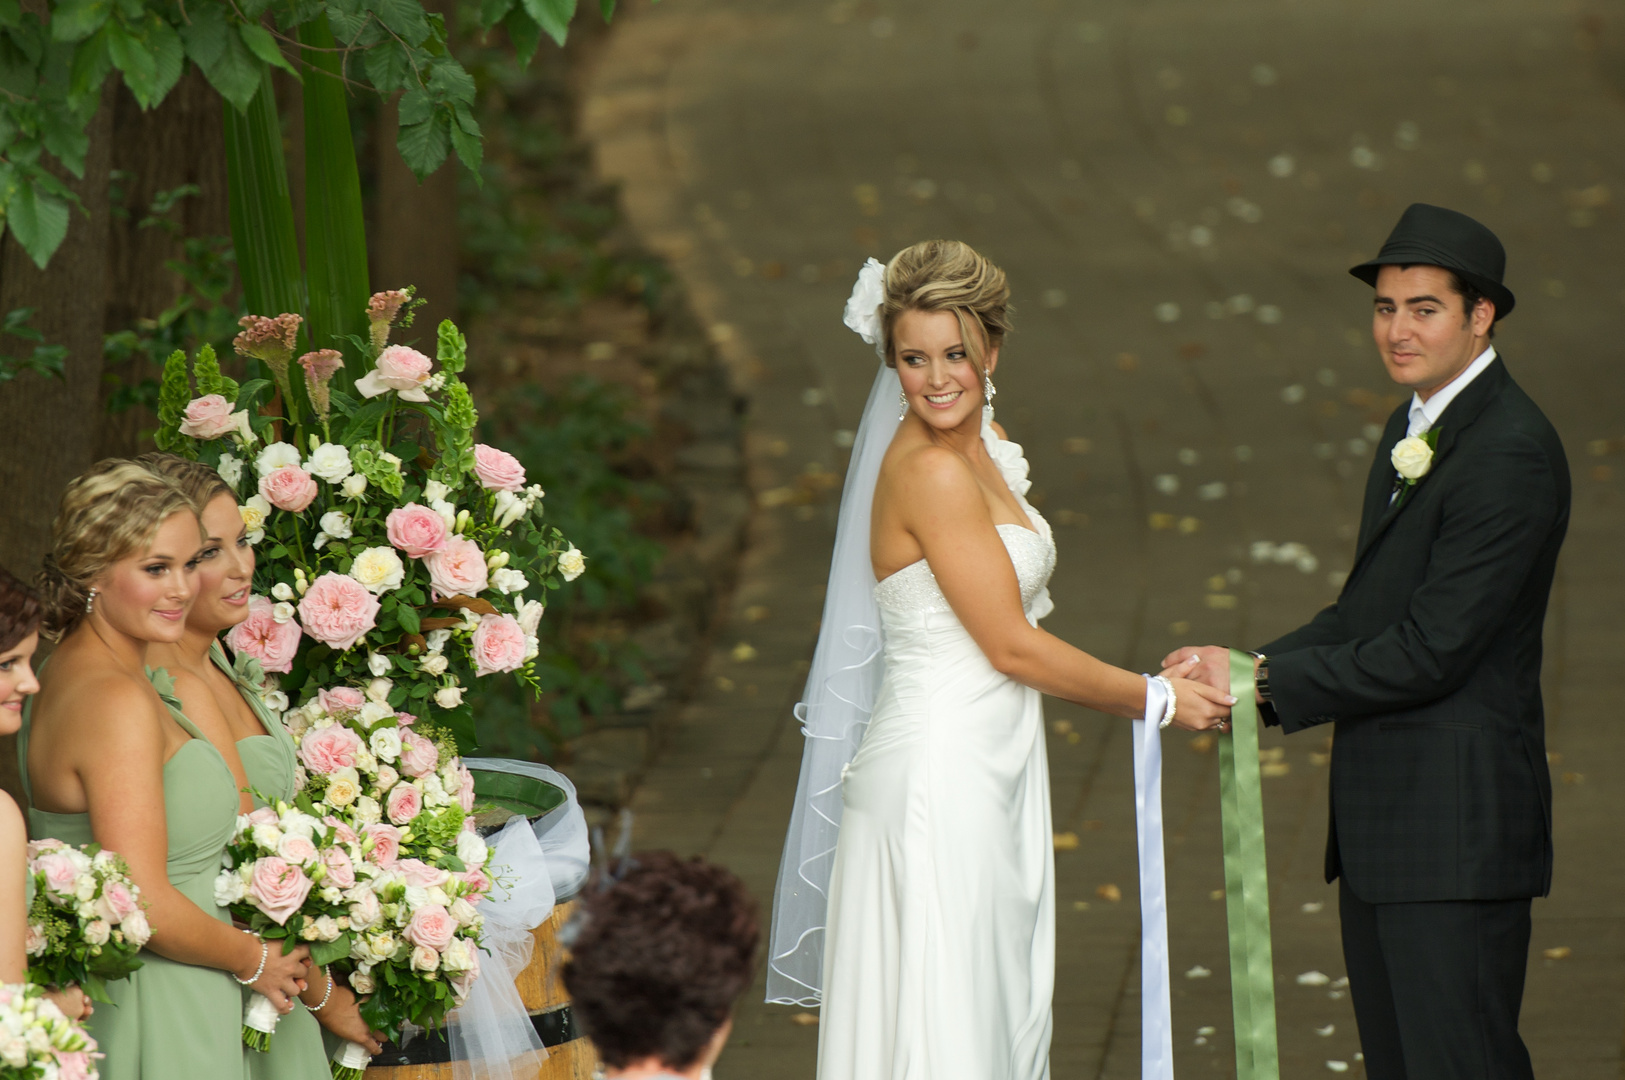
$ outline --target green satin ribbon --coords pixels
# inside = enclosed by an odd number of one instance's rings
[[[1231,735],[1219,740],[1219,755],[1226,896],[1237,1070],[1237,1080],[1279,1080],[1279,1069],[1268,892],[1258,746],[1259,717],[1254,682],[1254,658],[1247,653],[1231,650],[1230,692],[1237,700],[1232,709]]]

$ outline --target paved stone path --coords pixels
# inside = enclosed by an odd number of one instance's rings
[[[1142,670],[1182,641],[1255,643],[1303,621],[1332,598],[1348,565],[1373,431],[1397,401],[1368,337],[1368,294],[1344,270],[1373,251],[1407,202],[1438,201],[1480,216],[1506,240],[1519,307],[1497,338],[1512,370],[1563,432],[1575,476],[1575,509],[1546,639],[1559,863],[1552,898],[1538,902],[1524,1028],[1541,1076],[1620,1077],[1625,974],[1625,873],[1617,837],[1625,744],[1606,696],[1625,646],[1618,538],[1625,523],[1625,387],[1614,339],[1625,302],[1619,209],[1624,132],[1617,26],[1541,0],[1416,3],[1196,2],[671,0],[626,11],[588,87],[585,124],[645,240],[673,261],[752,402],[746,456],[758,504],[740,584],[705,683],[637,794],[638,844],[704,853],[735,867],[762,898],[771,893],[802,746],[791,715],[814,643],[844,452],[872,376],[873,356],[838,320],[860,261],[932,235],[963,237],[1008,269],[1020,313],[999,374],[1000,417],[1032,460],[1036,501],[1059,530],[1052,631],[1109,660]],[[1057,855],[1059,962],[1053,1071],[1058,1079],[1137,1076],[1139,965],[1128,725],[1051,701],[1055,828],[1077,842]],[[1333,890],[1322,882],[1327,739],[1268,735],[1266,796],[1283,1076],[1360,1073],[1352,1011],[1336,985],[1299,985],[1300,973],[1342,976]],[[1215,756],[1200,740],[1172,739],[1166,777],[1178,1071],[1189,1077],[1232,1073]],[[816,1031],[811,1015],[757,1003],[746,1001],[718,1077],[812,1077]]]

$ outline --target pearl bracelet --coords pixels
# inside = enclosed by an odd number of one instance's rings
[[[1177,705],[1175,689],[1170,679],[1162,675],[1149,677],[1161,683],[1165,691],[1165,711],[1159,723],[1159,730],[1165,730],[1171,725],[1176,715]]]
[[[306,1006],[308,1012],[313,1014],[321,1011],[328,1003],[332,995],[335,983],[330,971],[326,972],[327,978],[327,987],[321,1002],[315,1006]]]
[[[253,985],[262,975],[268,959],[269,943],[260,939],[262,950],[258,966],[250,979],[244,980],[232,972],[232,976],[239,985],[247,987]]]

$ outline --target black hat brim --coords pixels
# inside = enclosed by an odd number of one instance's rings
[[[1381,267],[1389,265],[1431,265],[1452,271],[1471,284],[1494,304],[1496,321],[1508,316],[1515,306],[1515,295],[1501,283],[1460,266],[1458,259],[1442,248],[1434,246],[1421,239],[1409,238],[1402,241],[1390,243],[1377,258],[1350,268],[1350,274],[1374,287]]]

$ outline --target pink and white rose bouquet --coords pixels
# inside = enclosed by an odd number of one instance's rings
[[[99,1074],[96,1062],[104,1056],[97,1051],[97,1044],[76,1021],[69,1020],[45,994],[45,988],[34,982],[13,985],[0,985],[0,1080],[96,1080]]]
[[[30,981],[52,988],[78,984],[94,1001],[109,1002],[105,982],[126,978],[143,964],[137,955],[152,935],[137,887],[130,879],[128,866],[120,856],[93,844],[79,848],[54,839],[42,839],[28,844],[28,873],[34,878],[35,892],[29,911],[25,941]]]

